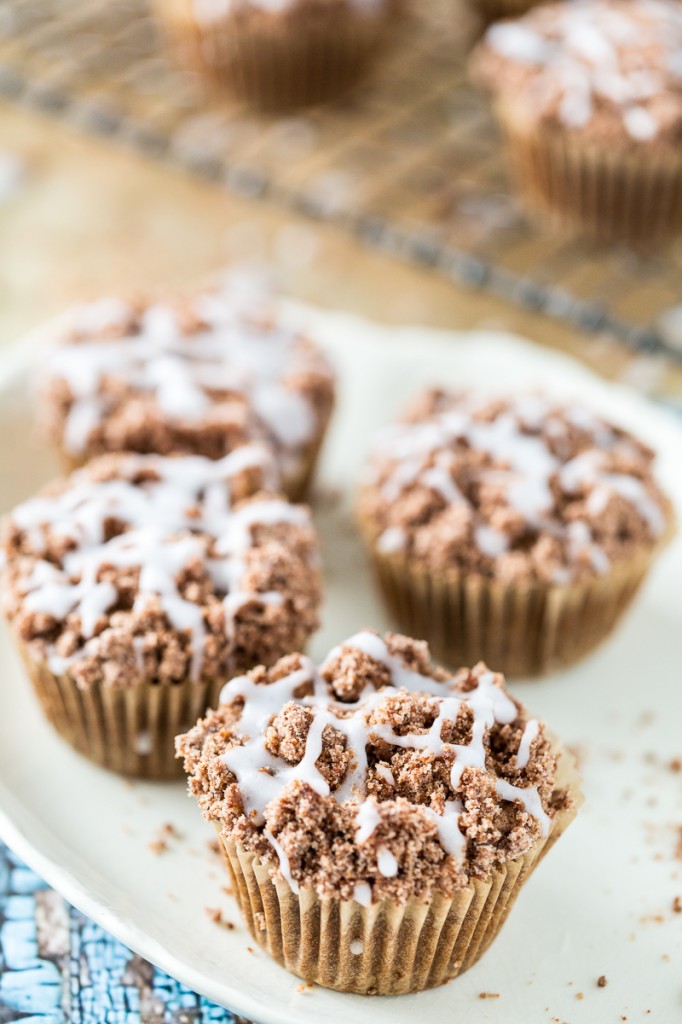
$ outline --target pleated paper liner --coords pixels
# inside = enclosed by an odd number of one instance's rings
[[[366,543],[379,585],[394,618],[404,633],[427,640],[435,658],[453,667],[470,666],[483,659],[493,670],[503,672],[507,677],[534,676],[573,663],[596,647],[614,628],[638,592],[657,553],[674,534],[671,511],[671,526],[658,544],[644,549],[632,558],[612,566],[607,574],[567,585],[506,584],[477,575],[469,576],[455,569],[436,570],[411,561],[401,552],[381,553],[372,547],[373,539],[365,529]]]
[[[362,79],[391,40],[407,0],[388,0],[385,14],[365,14],[354,9],[352,4],[329,4],[320,8],[313,4],[293,3],[291,11],[272,14],[257,10],[226,14],[222,19],[202,25],[195,16],[193,0],[155,0],[154,9],[177,62],[187,69],[199,72],[243,101],[275,111],[314,103],[339,96]]]
[[[438,895],[425,902],[414,898],[402,905],[386,899],[366,907],[354,901],[320,898],[313,889],[303,889],[296,895],[284,879],[272,879],[271,865],[219,835],[235,894],[250,931],[262,949],[289,971],[310,983],[337,990],[367,995],[397,995],[416,992],[445,983],[472,967],[495,940],[527,878],[574,818],[582,798],[573,756],[561,753],[556,785],[568,787],[575,799],[574,807],[557,812],[548,834],[532,850],[494,870],[486,880],[475,879],[451,897]]]
[[[81,754],[103,767],[121,774],[150,779],[173,779],[183,776],[181,763],[175,759],[174,737],[190,729],[209,707],[217,706],[224,679],[205,684],[189,681],[178,684],[146,682],[117,687],[96,683],[87,688],[79,687],[70,674],[54,675],[45,664],[37,662],[25,647],[20,647],[20,652],[46,717],[59,734]]]
[[[505,137],[512,175],[520,195],[531,211],[535,211],[561,230],[583,233],[607,241],[624,241],[640,245],[682,233],[682,152],[656,146],[656,141],[634,145],[629,151],[617,146],[601,146],[584,142],[566,132],[537,129],[519,123],[507,105],[498,102],[496,112]]]

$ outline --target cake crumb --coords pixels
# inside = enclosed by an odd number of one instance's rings
[[[296,987],[295,991],[298,993],[304,993],[313,990],[314,987],[311,983],[303,982]]]
[[[159,856],[168,851],[168,844],[162,839],[157,839],[152,841],[148,844],[148,848],[152,854]]]
[[[584,1000],[584,993],[580,991],[576,993],[576,999],[580,1001]]]
[[[483,1000],[490,999],[496,999],[500,998],[500,994],[493,992],[479,992],[479,998]]]
[[[205,912],[212,922],[230,931],[234,930],[236,927],[233,922],[227,919],[219,908],[215,908],[205,907]]]
[[[682,913],[682,899],[680,896],[676,896],[673,901],[672,905],[672,909],[674,913]]]
[[[599,988],[603,988],[607,986],[607,979],[605,975],[601,975],[598,979],[597,981],[597,985]]]
[[[675,758],[670,761],[669,765],[670,771],[677,773],[682,772],[682,758]]]

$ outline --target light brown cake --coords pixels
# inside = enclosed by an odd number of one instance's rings
[[[287,967],[307,980],[351,992],[396,994],[442,983],[470,966],[493,939],[529,871],[574,815],[577,792],[568,761],[558,770],[559,750],[541,723],[531,718],[505,688],[503,677],[480,665],[453,675],[431,664],[427,644],[401,636],[363,631],[333,650],[319,668],[299,653],[230,681],[222,692],[220,706],[177,742],[194,794],[206,818],[215,824],[248,922],[259,942]],[[304,913],[318,924],[297,926]]]
[[[657,549],[672,531],[672,509],[653,476],[653,453],[632,436],[576,404],[561,407],[533,394],[501,399],[432,390],[418,397],[398,424],[387,430],[374,447],[361,495],[359,511],[363,534],[391,608],[403,627],[428,638],[439,655],[453,665],[470,662],[478,655],[512,674],[531,674],[574,660],[605,636],[637,589]]]
[[[121,454],[100,457],[14,510],[4,526],[2,588],[3,608],[50,720],[81,752],[113,769],[135,774],[174,775],[173,736],[215,700],[226,678],[257,663],[271,664],[288,651],[300,649],[317,626],[321,590],[316,536],[306,507],[292,505],[269,489],[276,474],[270,453],[260,445],[248,445],[215,462],[196,456],[170,458]]]
[[[520,18],[492,25],[473,59],[474,77],[491,92],[509,148],[519,187],[532,205],[573,226],[602,236],[645,241],[682,230],[682,9],[676,0],[580,0],[539,6]]]
[[[362,79],[393,40],[396,30],[412,0],[155,0],[155,10],[178,60],[184,67],[201,72],[214,82],[227,88],[237,98],[269,110],[282,110],[336,98]]]
[[[44,358],[39,377],[39,422],[42,435],[60,449],[72,466],[105,452],[125,451],[166,454],[180,453],[219,458],[248,442],[261,441],[271,446],[278,460],[284,488],[294,500],[305,495],[334,401],[334,378],[327,362],[313,341],[278,323],[273,296],[245,276],[232,275],[220,287],[187,298],[166,301],[103,299],[73,312],[66,330]]]

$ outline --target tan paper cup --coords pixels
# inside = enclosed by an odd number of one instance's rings
[[[624,150],[618,147],[609,148],[583,142],[562,132],[536,129],[521,123],[505,103],[497,103],[496,111],[506,142],[512,174],[516,187],[527,206],[563,230],[585,233],[603,240],[643,243],[677,235],[682,232],[682,152],[645,147]]]
[[[191,728],[208,707],[216,706],[225,679],[206,684],[187,681],[179,684],[146,682],[120,687],[97,684],[82,689],[69,674],[54,675],[45,664],[35,661],[24,645],[20,651],[36,693],[48,720],[61,736],[81,754],[103,767],[121,774],[150,779],[174,779],[184,775],[181,764],[175,758],[175,736]]]
[[[366,528],[363,532],[377,580],[391,612],[402,631],[427,640],[435,658],[455,668],[483,661],[508,677],[534,676],[572,664],[597,646],[612,631],[636,595],[656,555],[674,533],[673,525],[659,544],[622,563],[614,565],[608,573],[583,582],[564,585],[506,584],[480,576],[468,576],[455,569],[438,571],[414,562],[400,552],[378,553]]]
[[[356,902],[320,898],[313,889],[303,889],[296,895],[284,879],[273,879],[268,865],[243,848],[219,836],[236,896],[250,931],[262,949],[293,974],[327,988],[366,995],[397,995],[416,992],[450,981],[474,965],[498,935],[525,881],[575,816],[581,800],[574,758],[565,752],[561,754],[556,784],[569,787],[575,800],[574,806],[555,815],[548,835],[529,852],[495,869],[486,880],[475,879],[451,897],[436,896],[426,902],[414,898],[402,906],[387,899],[367,907]]]
[[[196,17],[194,0],[155,0],[155,10],[177,60],[183,67],[200,72],[227,89],[237,98],[267,109],[278,110],[314,103],[340,95],[362,78],[389,42],[407,0],[391,0],[384,13],[366,15],[341,2],[322,5],[304,2],[293,5],[290,11],[273,14],[256,9],[228,13],[218,20],[203,23]]]

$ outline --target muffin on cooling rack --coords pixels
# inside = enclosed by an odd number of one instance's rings
[[[577,0],[540,6],[521,18],[496,24],[489,29],[473,60],[473,77],[490,91],[508,147],[510,162],[518,187],[532,209],[548,214],[560,224],[606,238],[645,242],[682,231],[682,5],[676,0]]]
[[[38,417],[42,436],[60,449],[70,468],[104,452],[180,453],[219,458],[248,442],[266,442],[276,454],[285,491],[294,501],[304,496],[313,472],[334,401],[334,377],[325,357],[311,340],[279,323],[270,295],[252,294],[253,284],[233,275],[219,288],[184,300],[131,302],[107,298],[75,310],[53,346],[44,355],[38,383]]]
[[[503,678],[481,664],[453,675],[431,664],[427,644],[403,636],[362,631],[333,650],[319,668],[301,654],[287,656],[270,669],[258,668],[227,683],[219,707],[178,740],[191,788],[207,820],[215,824],[240,905],[255,940],[282,965],[306,980],[337,990],[367,994],[397,995],[443,984],[472,966],[496,937],[524,882],[572,819],[580,799],[573,760],[506,690]]]
[[[362,533],[385,598],[401,627],[428,640],[437,655],[454,667],[481,658],[510,675],[532,675],[573,662],[598,644],[614,627],[644,579],[656,554],[674,530],[672,506],[653,477],[653,453],[629,434],[576,404],[561,406],[535,395],[495,398],[433,390],[420,396],[396,425],[386,430],[373,449],[360,497],[359,512]]]
[[[362,79],[391,41],[411,0],[286,0],[274,3],[263,0],[155,0],[155,10],[180,63],[187,68],[207,73],[229,89],[236,97],[264,108],[285,109],[334,98]]]
[[[107,768],[127,774],[159,778],[175,776],[174,737],[216,701],[225,680],[257,663],[271,664],[288,651],[299,650],[317,626],[321,590],[316,536],[306,507],[292,505],[269,489],[276,469],[266,448],[251,444],[215,461],[195,456],[166,457],[119,454],[102,456],[13,510],[3,529],[2,607],[48,719],[78,751]]]

